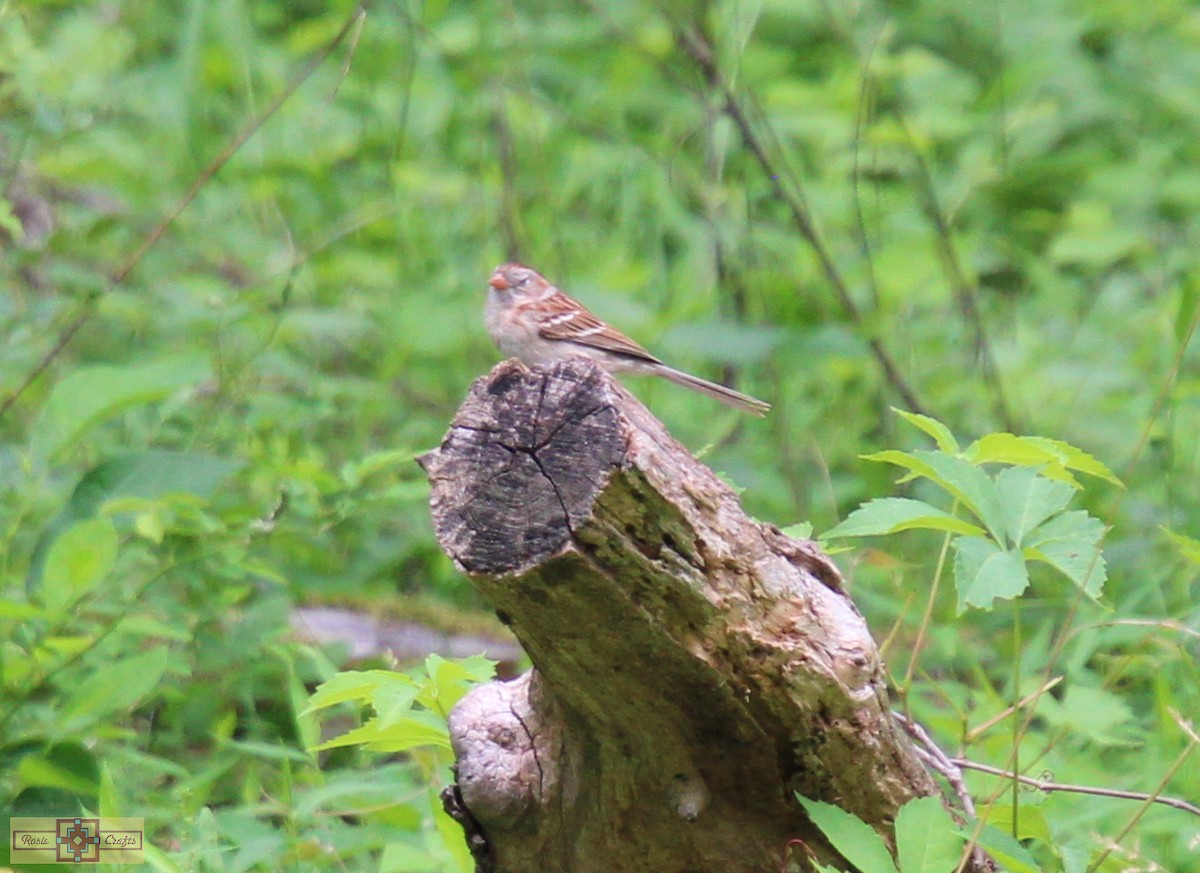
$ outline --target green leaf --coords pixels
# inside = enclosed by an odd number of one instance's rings
[[[1194,566],[1200,566],[1200,540],[1172,531],[1166,527],[1160,526],[1160,530],[1175,547],[1180,556],[1186,561]],[[0,615],[3,608],[0,604]]]
[[[1190,337],[1189,332],[1200,307],[1200,283],[1196,279],[1194,273],[1189,272],[1180,284],[1180,294],[1174,324],[1174,333],[1177,349],[1186,344]]]
[[[834,805],[809,799],[797,793],[797,798],[811,819],[838,852],[863,873],[896,873],[896,867],[882,838],[867,824],[856,816]]]
[[[1043,474],[1080,488],[1079,483],[1066,471],[1072,470],[1103,479],[1119,487],[1124,487],[1119,479],[1103,464],[1087,453],[1063,441],[1044,437],[1018,436],[1007,433],[994,433],[982,437],[966,449],[963,456],[974,463],[1003,463],[1021,466],[1044,467]]]
[[[436,861],[430,853],[424,849],[409,843],[393,842],[384,846],[378,865],[378,873],[426,873],[431,870],[437,869]]]
[[[416,711],[385,728],[379,718],[372,718],[364,725],[314,747],[308,751],[318,751],[352,745],[362,745],[372,751],[381,752],[395,752],[423,746],[433,746],[450,749],[449,735],[444,721],[433,713],[426,711]]]
[[[305,715],[343,702],[354,701],[366,702],[371,699],[380,687],[390,682],[396,682],[413,684],[411,679],[403,674],[382,670],[370,670],[368,671],[348,671],[340,672],[318,686],[311,696],[307,706],[301,714]]]
[[[917,477],[927,478],[940,486],[951,494],[979,519],[995,539],[1001,540],[1003,528],[1003,515],[999,496],[994,483],[988,475],[978,467],[959,457],[932,451],[918,451],[907,453],[894,450],[888,450],[863,457],[867,460],[882,461],[909,469],[911,475],[903,478],[901,482]]]
[[[99,789],[99,772],[98,763],[93,752],[76,742],[65,742],[50,747],[43,752],[22,757],[17,769],[17,777],[23,785],[56,788],[72,793],[88,797],[94,797]]]
[[[81,368],[70,373],[55,386],[33,430],[32,443],[43,458],[52,458],[75,442],[91,427],[129,408],[162,399],[183,388],[195,385],[209,374],[208,361],[197,357],[173,357],[150,363],[126,366],[103,365]]]
[[[42,619],[52,614],[43,608],[25,602],[4,599],[0,599],[0,619],[12,619],[23,621]]]
[[[68,692],[63,708],[65,718],[93,722],[107,715],[132,708],[156,689],[167,666],[169,651],[164,647],[158,647],[117,661],[105,664],[89,674],[85,679],[63,690]]]
[[[207,454],[156,449],[118,454],[95,467],[81,478],[72,495],[69,505],[76,511],[85,515],[93,514],[107,501],[122,497],[131,497],[154,501],[170,494],[185,493],[209,500],[223,480],[241,468],[244,462]]]
[[[884,535],[910,529],[926,529],[978,536],[986,533],[983,529],[922,501],[906,498],[881,498],[870,501],[854,511],[848,518],[824,534],[824,538]]]
[[[421,689],[418,685],[406,676],[406,682],[387,683],[377,688],[372,699],[372,704],[380,722],[381,728],[386,728],[394,724],[411,711]]]
[[[813,524],[809,521],[801,522],[782,528],[782,533],[789,537],[796,539],[811,539],[813,534]]]
[[[124,498],[135,498],[153,502],[169,494],[188,493],[207,500],[222,481],[241,467],[242,463],[205,454],[153,449],[119,454],[99,464],[81,477],[63,509],[39,539],[28,575],[31,589],[36,586],[44,569],[46,551],[53,540],[76,521],[93,518],[107,503]]]
[[[445,721],[431,711],[415,711],[410,715],[379,731],[377,738],[368,744],[368,750],[379,752],[398,752],[425,746],[432,746],[449,750],[451,745]]]
[[[323,743],[309,748],[308,751],[313,752],[353,745],[364,745],[376,740],[380,734],[380,727],[377,719],[370,719],[360,727],[353,729]]]
[[[75,524],[58,537],[50,548],[43,573],[41,595],[45,606],[50,609],[65,609],[100,583],[114,567],[118,551],[118,535],[110,518],[98,517]]]
[[[1092,598],[1098,598],[1106,578],[1106,564],[1100,549],[1100,543],[1105,533],[1105,525],[1084,511],[1078,510],[1059,515],[1029,533],[1025,553],[1031,559],[1047,563],[1060,571]]]
[[[905,804],[898,813],[895,828],[898,860],[902,873],[944,873],[954,870],[962,854],[964,841],[951,817],[942,804],[940,797],[922,797]]]
[[[1103,688],[1072,684],[1067,689],[1061,702],[1051,697],[1045,701],[1039,712],[1050,724],[1070,728],[1101,746],[1130,746],[1130,737],[1116,730],[1135,721],[1134,713],[1124,700]]]
[[[1007,873],[1042,873],[1042,869],[1030,852],[1009,833],[1002,831],[990,824],[986,824],[975,838],[976,844],[999,863]],[[974,828],[970,824],[961,832],[968,840],[972,836]]]
[[[934,439],[939,449],[943,452],[949,454],[957,454],[959,450],[958,443],[949,429],[941,422],[927,415],[905,411],[895,407],[891,407],[892,411],[914,426],[921,430]]]
[[[1001,501],[1005,522],[1005,529],[1010,541],[1015,544],[1020,544],[1028,532],[1066,507],[1072,496],[1073,490],[1070,485],[1040,476],[1034,469],[1023,467],[1011,467],[1001,472],[996,479],[996,485]]]
[[[990,610],[996,598],[1010,599],[1019,595],[1029,586],[1028,570],[1020,553],[1002,549],[992,540],[976,537],[961,537],[954,540],[953,545],[956,551],[955,576],[958,598],[958,610],[960,614],[969,606]]]
[[[1048,845],[1053,845],[1054,841],[1053,833],[1041,809],[1029,802],[1023,802],[1020,806],[1018,819],[1017,838],[1021,840],[1033,839],[1042,841]],[[1001,803],[997,802],[988,808],[988,823],[1009,834],[1013,834],[1013,807],[1011,803]]]
[[[417,702],[445,718],[455,703],[474,685],[491,678],[494,674],[495,661],[479,656],[449,660],[432,653],[426,660],[426,668],[430,681],[417,697]]]

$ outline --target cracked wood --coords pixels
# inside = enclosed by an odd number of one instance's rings
[[[794,800],[793,791],[839,805],[861,817],[890,839],[893,816],[906,800],[937,791],[890,714],[882,664],[864,621],[846,594],[838,570],[812,542],[795,540],[745,514],[732,490],[680,445],[650,413],[612,378],[584,360],[531,371],[510,360],[474,384],[440,448],[419,459],[432,482],[431,509],[439,542],[516,633],[535,669],[516,681],[491,683],[468,694],[450,716],[461,801],[488,842],[488,863],[496,872],[754,871],[775,870],[789,840],[800,838],[823,859],[838,860]]]

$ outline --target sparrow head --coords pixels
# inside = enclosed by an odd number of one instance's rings
[[[496,268],[489,281],[490,287],[499,293],[511,295],[518,298],[533,299],[540,297],[550,285],[535,269],[516,263],[506,263]]]

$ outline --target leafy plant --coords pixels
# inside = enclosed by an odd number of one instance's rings
[[[471,686],[492,678],[495,663],[483,657],[448,660],[432,654],[421,669],[405,672],[380,670],[339,672],[317,687],[304,711],[306,715],[343,704],[353,704],[369,707],[372,713],[365,723],[312,747],[312,752],[357,746],[376,753],[406,752],[416,761],[429,788],[430,809],[447,851],[461,873],[468,873],[475,867],[458,827],[446,814],[437,793],[453,760],[446,722],[452,707]],[[385,852],[385,869],[394,867],[395,857],[390,865]]]
[[[797,794],[797,798],[812,821],[829,840],[831,845],[861,873],[952,873],[959,867],[966,845],[973,844],[984,848],[1011,873],[1042,873],[1035,859],[1015,840],[992,826],[956,825],[938,797],[917,798],[904,805],[897,814],[895,825],[896,861],[879,834],[862,820],[834,805],[812,800]],[[838,869],[814,862],[816,869],[822,873],[833,873]]]
[[[874,536],[921,529],[947,533],[956,554],[954,573],[960,613],[969,607],[991,609],[996,599],[1011,599],[1023,593],[1030,584],[1029,562],[1041,562],[1060,572],[1089,597],[1098,598],[1107,574],[1100,548],[1105,532],[1104,525],[1084,511],[1066,511],[1073,493],[1081,488],[1073,473],[1085,473],[1117,485],[1121,484],[1104,465],[1077,448],[1056,440],[999,433],[980,438],[963,450],[946,427],[930,417],[896,410],[902,418],[934,438],[939,448],[909,452],[891,450],[865,455],[863,459],[892,464],[908,471],[900,483],[925,480],[945,492],[953,502],[949,511],[919,499],[898,497],[871,500],[825,534],[826,538]],[[1006,467],[992,476],[983,467],[991,463]],[[956,514],[961,507],[974,521]]]

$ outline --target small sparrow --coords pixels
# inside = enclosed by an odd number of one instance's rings
[[[490,279],[485,312],[485,321],[488,332],[502,353],[516,357],[529,366],[546,365],[580,356],[594,361],[610,372],[629,372],[656,375],[741,410],[762,416],[771,408],[769,404],[726,387],[669,367],[632,340],[599,319],[578,302],[556,288],[534,269],[515,263],[508,263],[497,267]]]

